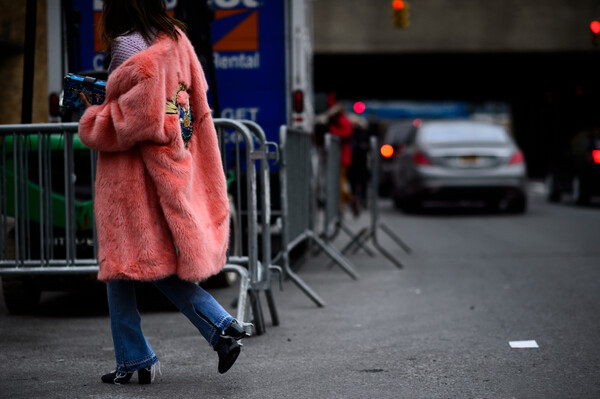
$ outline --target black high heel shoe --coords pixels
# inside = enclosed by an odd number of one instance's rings
[[[113,372],[106,374],[101,377],[102,382],[107,383],[119,385],[128,383],[134,373],[125,373],[114,371]],[[138,384],[150,384],[154,379],[154,365],[137,370],[138,376]]]
[[[223,333],[219,338],[215,347],[215,351],[217,351],[219,357],[218,372],[222,374],[226,372],[232,367],[240,353],[242,344],[237,341],[250,336],[243,327],[246,326],[251,326],[251,324],[246,324],[242,325],[238,321],[234,319],[223,332]]]
[[[241,344],[236,340],[231,337],[220,336],[215,347],[215,351],[217,351],[219,359],[218,368],[218,372],[222,374],[226,373],[233,365],[237,359],[240,353]]]
[[[101,377],[102,382],[107,383],[115,384],[118,385],[128,383],[131,378],[133,375],[133,373],[125,373],[114,371],[113,372],[106,374]]]

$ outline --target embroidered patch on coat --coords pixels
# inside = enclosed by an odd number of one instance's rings
[[[189,100],[189,95],[185,86],[181,82],[176,92],[172,98],[167,100],[166,109],[166,114],[177,114],[179,119],[182,137],[185,146],[187,149],[193,133],[192,124],[193,120]]]

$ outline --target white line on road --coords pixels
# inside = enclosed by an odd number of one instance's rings
[[[509,341],[509,344],[511,348],[540,348],[535,340],[526,340],[524,341]]]

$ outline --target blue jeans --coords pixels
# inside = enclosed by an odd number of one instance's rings
[[[108,303],[109,307],[112,333],[116,359],[116,372],[131,372],[150,366],[159,361],[142,332],[141,325],[141,320],[137,307],[134,281],[126,280],[115,280],[107,283]],[[181,279],[174,275],[167,278],[152,282],[196,327],[209,344],[214,348],[220,336],[233,319],[225,309],[207,292],[198,285]]]

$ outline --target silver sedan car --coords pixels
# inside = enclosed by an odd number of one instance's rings
[[[503,126],[491,123],[468,120],[425,121],[411,136],[404,151],[396,161],[393,198],[396,206],[406,211],[413,211],[429,200],[453,200],[484,201],[497,209],[515,213],[524,213],[527,207],[527,200],[525,187],[526,177],[526,169],[523,154],[507,131]]]

